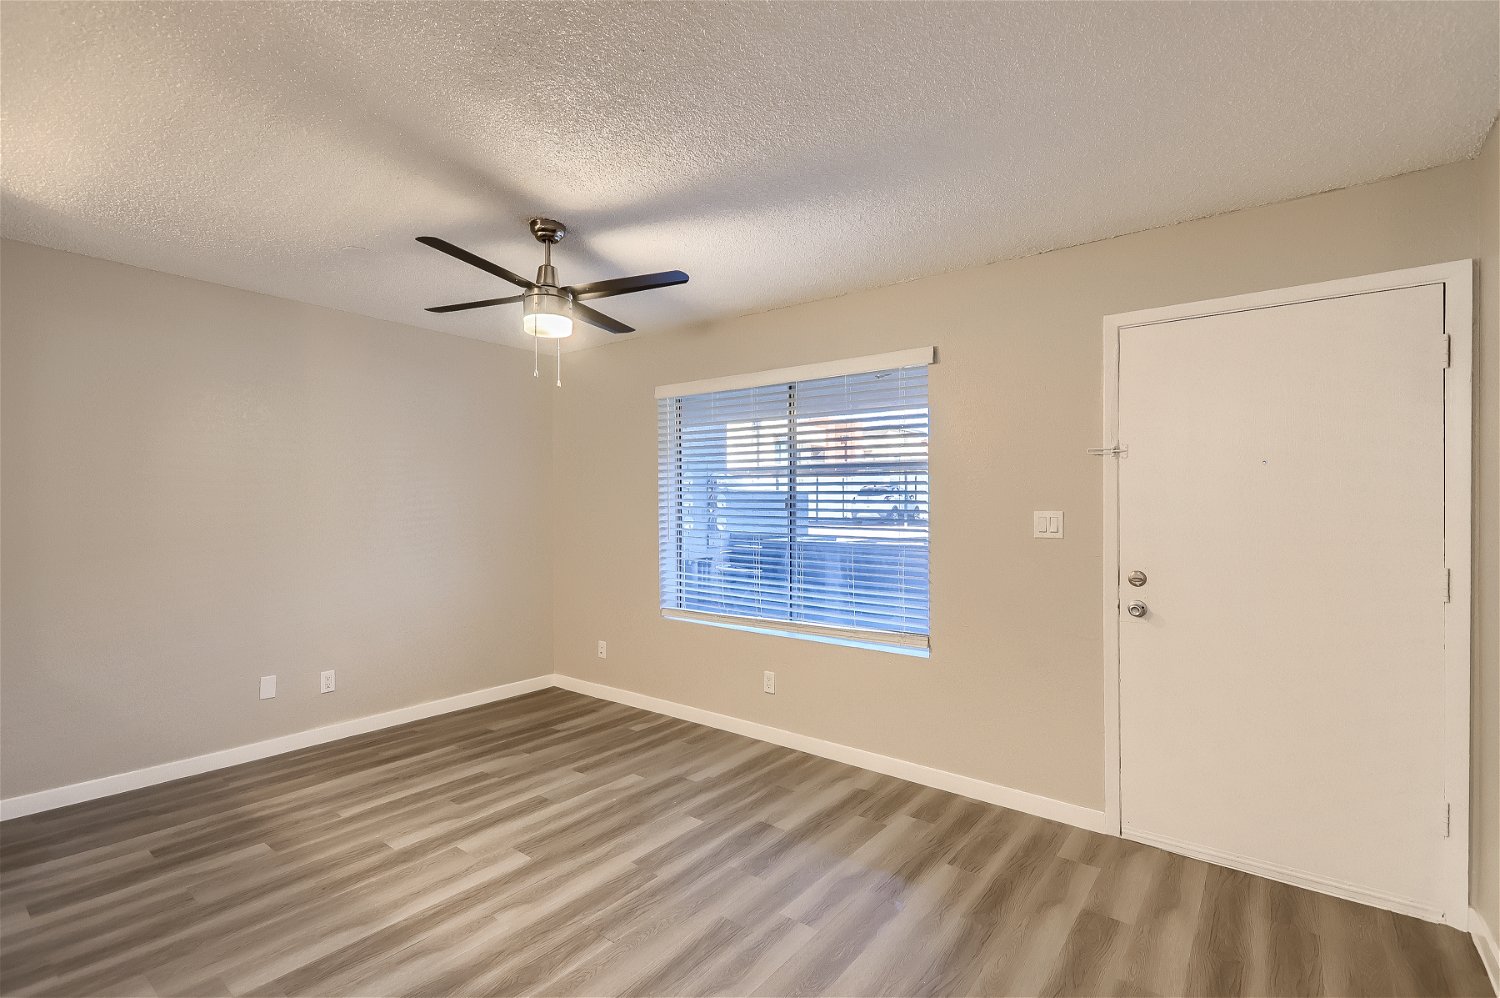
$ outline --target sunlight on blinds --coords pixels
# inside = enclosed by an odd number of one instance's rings
[[[927,367],[921,366],[658,399],[661,596],[663,609],[775,623],[791,631],[827,629],[859,641],[925,647],[928,630],[928,550],[929,516]]]

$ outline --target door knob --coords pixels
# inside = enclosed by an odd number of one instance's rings
[[[1139,570],[1135,570],[1130,573],[1127,578],[1128,583],[1134,587],[1138,588],[1144,586],[1147,581],[1147,577],[1145,573]]]
[[[1147,613],[1147,606],[1142,602],[1137,600],[1129,603],[1126,608],[1127,613],[1133,617],[1138,618],[1143,618]]]

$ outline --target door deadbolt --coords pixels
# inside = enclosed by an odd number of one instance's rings
[[[1137,600],[1129,603],[1126,608],[1127,613],[1133,617],[1138,618],[1143,618],[1147,613],[1147,606],[1142,602]]]
[[[1147,577],[1145,573],[1139,570],[1135,570],[1130,573],[1127,579],[1130,585],[1138,588],[1144,586],[1147,581]]]

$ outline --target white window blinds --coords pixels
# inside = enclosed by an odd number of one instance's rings
[[[928,635],[929,528],[927,359],[909,366],[661,397],[658,401],[661,606],[665,615],[764,626],[780,631],[925,649]],[[669,386],[668,391],[683,391],[694,386]]]

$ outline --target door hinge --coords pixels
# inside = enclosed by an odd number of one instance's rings
[[[1451,837],[1451,803],[1444,802],[1444,814],[1443,818],[1444,828],[1444,839]]]
[[[1452,570],[1445,567],[1442,583],[1442,592],[1443,602],[1447,603],[1451,602],[1452,596]]]
[[[1442,335],[1440,347],[1441,366],[1445,369],[1451,367],[1451,344],[1452,340],[1450,335]]]

